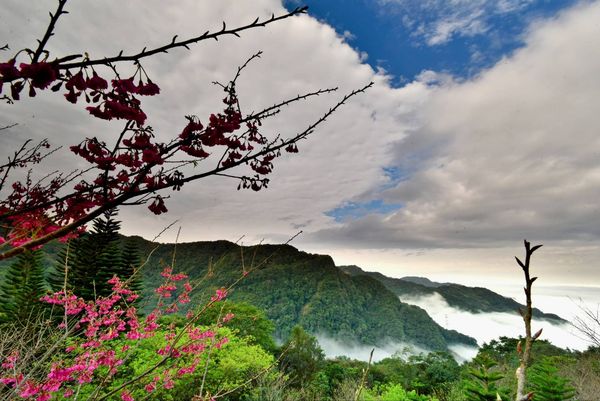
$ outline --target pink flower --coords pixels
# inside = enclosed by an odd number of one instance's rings
[[[1,82],[9,82],[16,79],[20,78],[20,72],[15,66],[15,59],[12,59],[5,63],[0,63],[0,76]]]
[[[97,74],[94,70],[92,78],[88,78],[86,81],[86,86],[90,89],[98,91],[99,90],[108,88],[108,84],[107,81],[97,75]]]
[[[123,94],[130,93],[134,94],[139,93],[139,88],[135,85],[134,80],[134,76],[126,79],[118,79],[112,80],[112,85],[115,90],[119,93]]]
[[[148,83],[144,85],[140,84],[138,87],[138,93],[141,95],[151,96],[156,95],[160,93],[160,89],[159,88],[156,84],[149,80],[148,79]]]
[[[159,195],[157,196],[156,196],[154,200],[148,207],[148,209],[154,213],[154,214],[159,215],[168,211],[168,210],[165,205],[163,198]]]
[[[41,89],[45,89],[54,81],[58,78],[58,73],[55,64],[43,62],[39,62],[31,64],[20,64],[21,72],[21,76],[27,78],[31,79],[32,86]]]
[[[122,401],[134,401],[134,399],[129,392],[125,390],[121,393],[121,397]]]
[[[223,317],[222,322],[225,323],[229,321],[234,318],[235,315],[232,313],[228,313]]]
[[[39,393],[40,391],[40,386],[30,381],[27,381],[23,386],[21,392],[19,393],[20,397],[25,398],[31,397]]]
[[[218,349],[223,348],[221,347],[229,342],[229,341],[227,337],[224,337],[218,342],[213,346],[216,346],[214,347]]]
[[[220,300],[224,299],[227,295],[227,290],[224,288],[220,288],[222,289],[217,289],[215,295],[211,297],[211,301],[214,302],[220,301]]]

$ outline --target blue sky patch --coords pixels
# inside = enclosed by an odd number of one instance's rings
[[[334,0],[301,2],[297,0],[285,0],[284,4],[291,9],[301,3],[308,5],[310,14],[334,27],[339,34],[348,38],[348,43],[358,51],[368,53],[367,63],[376,68],[383,68],[394,77],[393,85],[400,86],[411,81],[424,70],[449,73],[458,78],[469,78],[488,68],[523,45],[522,36],[529,24],[536,19],[553,16],[559,11],[575,4],[576,0],[489,0],[458,2],[443,0],[417,1],[413,0]]]
[[[349,220],[353,220],[371,214],[388,214],[393,212],[402,208],[402,204],[392,204],[386,203],[380,199],[364,202],[348,202],[341,206],[325,213],[326,215],[334,218],[336,222],[343,222]]]

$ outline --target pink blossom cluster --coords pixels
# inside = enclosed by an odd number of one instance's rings
[[[55,393],[67,398],[72,396],[76,386],[93,382],[102,371],[102,382],[117,374],[127,355],[143,339],[162,334],[166,343],[155,351],[168,363],[162,363],[142,382],[134,384],[151,394],[159,388],[172,389],[176,380],[195,372],[203,353],[212,347],[219,349],[229,341],[226,337],[218,338],[216,328],[233,318],[233,314],[228,314],[211,329],[202,328],[192,324],[195,314],[187,315],[193,318],[181,330],[172,325],[164,328],[159,322],[160,315],[178,310],[173,305],[188,303],[192,287],[186,274],[173,272],[172,267],[166,267],[161,274],[165,281],[156,291],[160,298],[159,306],[145,317],[140,317],[136,308],[132,303],[138,298],[138,294],[128,288],[127,283],[115,276],[109,280],[113,291],[110,296],[98,298],[94,301],[86,301],[69,292],[62,291],[42,297],[42,301],[62,308],[74,321],[61,323],[61,328],[72,330],[69,345],[64,348],[65,358],[53,362],[45,378],[41,380],[28,377],[25,369],[19,367],[19,353],[13,352],[1,361],[0,382],[4,387],[12,390],[21,399],[43,401],[51,399]],[[227,292],[220,288],[211,299],[211,303],[223,300]],[[133,396],[129,389],[124,388],[120,394],[122,400],[133,401]],[[121,345],[124,339],[131,341],[126,346]]]
[[[107,143],[94,137],[89,137],[70,147],[72,152],[100,171],[94,179],[82,179],[71,184],[72,177],[59,175],[46,182],[16,181],[12,184],[12,191],[6,199],[0,202],[0,218],[9,223],[10,235],[0,240],[17,247],[25,245],[33,239],[46,237],[62,227],[75,223],[85,224],[87,216],[94,210],[112,202],[119,203],[142,195],[150,211],[156,214],[168,212],[164,199],[157,191],[169,188],[179,190],[188,179],[179,168],[164,168],[165,162],[187,156],[196,161],[204,160],[210,156],[209,148],[224,147],[217,169],[228,169],[245,163],[256,174],[252,177],[241,176],[239,188],[249,188],[256,191],[266,187],[269,181],[265,176],[273,171],[273,160],[280,155],[279,151],[267,151],[273,145],[259,132],[261,113],[244,117],[240,109],[234,81],[224,88],[227,94],[223,101],[225,105],[221,112],[211,114],[204,126],[195,115],[186,117],[187,121],[180,134],[165,142],[158,141],[151,127],[146,125],[147,117],[142,108],[140,97],[160,94],[160,87],[150,80],[139,63],[133,77],[121,78],[114,68],[115,78],[109,79],[100,76],[93,66],[83,65],[74,70],[58,61],[51,62],[41,61],[19,64],[14,58],[0,64],[0,95],[5,85],[11,89],[4,96],[17,102],[24,87],[29,87],[29,96],[34,97],[38,90],[64,91],[64,98],[75,105],[82,97],[87,104],[86,109],[93,117],[105,120],[122,120],[127,122],[126,127],[114,143]],[[39,162],[39,158],[16,160],[14,164],[22,167]],[[255,146],[266,152],[243,162],[255,150]],[[296,144],[286,147],[287,152],[297,152]],[[73,185],[69,195],[63,196],[67,185]]]

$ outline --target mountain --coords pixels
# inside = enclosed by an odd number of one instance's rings
[[[513,299],[505,297],[488,289],[480,287],[471,287],[450,283],[436,283],[426,278],[414,277],[392,278],[377,272],[367,272],[356,266],[340,266],[342,270],[354,277],[370,277],[378,281],[400,298],[425,296],[437,293],[441,295],[449,305],[455,308],[474,313],[502,312],[517,313],[518,309],[525,307]],[[545,313],[534,307],[533,312],[534,317],[556,323],[565,323],[566,321],[557,315],[550,313]]]
[[[255,269],[236,285],[230,293],[229,300],[248,302],[264,310],[269,318],[275,323],[277,337],[285,339],[295,325],[299,324],[313,334],[323,334],[341,341],[353,341],[363,344],[383,346],[392,343],[407,343],[433,350],[446,350],[449,344],[459,343],[469,345],[477,345],[474,339],[452,330],[447,330],[440,326],[421,308],[401,302],[396,295],[376,279],[366,276],[350,276],[336,266],[330,256],[305,253],[289,245],[262,245],[246,247],[224,241],[165,244],[152,243],[139,237],[133,237],[143,254],[150,255],[143,269],[147,299],[161,281],[160,272],[165,265],[175,260],[175,271],[186,272],[197,289],[192,303],[200,304],[221,287],[227,287],[242,276],[242,267]]]
[[[442,283],[434,282],[428,279],[428,278],[413,276],[406,276],[401,278],[401,280],[407,281],[427,287],[435,288],[445,285]],[[447,284],[449,283],[444,283]]]

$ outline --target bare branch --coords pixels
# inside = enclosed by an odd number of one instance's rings
[[[14,127],[18,125],[18,123],[14,123],[6,126],[0,127],[0,131],[7,130]]]
[[[541,334],[541,330],[532,335],[531,321],[532,317],[532,284],[538,277],[530,278],[530,261],[533,253],[543,245],[537,245],[532,248],[529,241],[524,240],[525,251],[525,262],[522,262],[519,258],[515,257],[517,262],[524,272],[526,286],[524,290],[526,297],[526,306],[524,310],[519,310],[524,321],[526,334],[525,339],[525,349],[521,351],[520,342],[517,350],[520,358],[520,364],[516,372],[517,384],[516,401],[523,401],[531,399],[533,393],[525,393],[526,381],[526,370],[530,363],[531,355],[531,348],[533,343]]]
[[[39,42],[39,44],[32,58],[32,63],[37,63],[41,55],[44,51],[46,45],[51,36],[53,36],[53,32],[56,24],[61,15],[69,12],[64,11],[64,7],[67,1],[68,0],[59,0],[57,9],[54,14],[50,13],[50,22],[45,33],[43,37]]]
[[[87,60],[79,62],[65,63],[65,58],[56,60],[59,64],[59,69],[65,69],[78,68],[96,65],[106,65],[119,62],[128,61],[132,61],[136,62],[144,58],[160,53],[166,53],[170,50],[181,47],[189,49],[189,45],[197,43],[201,41],[212,39],[218,40],[219,37],[229,35],[239,36],[240,32],[259,27],[264,27],[274,22],[280,21],[296,15],[303,14],[307,12],[308,7],[299,7],[286,14],[277,17],[273,16],[263,21],[257,19],[247,25],[231,29],[227,29],[224,23],[223,29],[219,31],[211,33],[207,31],[201,35],[182,41],[177,41],[176,35],[171,42],[165,45],[150,50],[144,49],[139,53],[131,55],[123,55],[121,51],[117,56],[107,58]],[[70,59],[82,57],[82,55],[73,55],[68,58]]]

